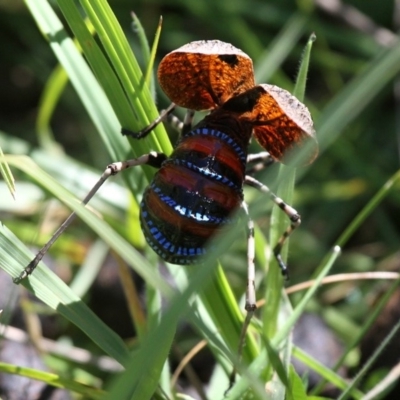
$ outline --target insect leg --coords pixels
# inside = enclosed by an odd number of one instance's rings
[[[251,167],[246,169],[246,174],[250,174],[251,175],[255,173],[256,172],[260,171],[269,166],[273,164],[275,161],[271,156],[269,152],[265,151],[254,154],[249,154],[247,158],[247,165],[251,164],[255,164]]]
[[[115,175],[128,168],[146,164],[154,167],[159,168],[167,156],[162,153],[150,152],[150,153],[143,155],[138,158],[120,162],[116,162],[108,165],[103,173],[97,182],[82,201],[82,204],[86,205],[95,194],[109,177]],[[72,212],[66,220],[61,225],[46,244],[42,248],[35,257],[22,272],[18,277],[14,279],[14,283],[18,283],[32,273],[49,249],[58,238],[73,221],[76,217],[76,213]]]
[[[299,213],[292,207],[285,203],[282,199],[278,197],[265,185],[258,181],[254,178],[250,176],[246,175],[245,179],[245,183],[249,185],[256,188],[262,192],[268,194],[277,206],[283,210],[290,220],[290,225],[284,232],[278,241],[273,250],[273,252],[281,269],[283,276],[288,280],[288,270],[287,266],[283,260],[281,255],[281,251],[284,244],[286,240],[292,233],[301,223],[301,218]]]
[[[141,139],[145,137],[160,123],[166,119],[170,125],[180,133],[185,133],[189,131],[192,127],[193,119],[195,112],[194,110],[187,110],[183,123],[179,118],[172,114],[173,110],[174,110],[176,105],[172,102],[167,109],[161,111],[159,116],[148,126],[139,132],[134,132],[126,128],[121,128],[121,133],[126,136],[130,136],[136,139]]]
[[[267,164],[268,165],[273,163],[275,161],[274,160],[268,151],[261,151],[261,152],[250,154],[247,157],[247,163],[263,162]]]
[[[159,116],[151,123],[145,128],[139,132],[134,132],[126,128],[121,128],[121,133],[125,136],[130,136],[136,139],[141,139],[147,136],[154,128],[171,114],[175,108],[175,104],[171,103],[169,107],[161,112]]]
[[[190,131],[192,127],[195,111],[193,110],[188,109],[186,113],[185,117],[181,131],[182,133],[186,133]]]
[[[193,119],[195,112],[194,110],[190,110],[188,109],[185,116],[184,121],[181,121],[179,118],[172,114],[168,114],[168,115],[167,119],[171,126],[175,129],[180,133],[185,133],[190,131],[192,127]]]
[[[253,312],[256,308],[255,281],[255,249],[254,228],[254,224],[253,220],[249,217],[248,207],[246,203],[243,201],[241,207],[247,219],[247,239],[248,243],[247,248],[247,282],[246,299],[245,308],[248,313]]]
[[[239,360],[241,359],[247,331],[256,308],[255,278],[255,251],[254,228],[254,222],[250,217],[248,211],[248,207],[246,203],[242,201],[241,207],[247,219],[247,239],[248,243],[247,252],[247,283],[245,305],[245,309],[247,313],[241,331],[238,348],[238,354]],[[234,368],[230,376],[229,384],[228,392],[233,385],[235,380],[236,368]]]

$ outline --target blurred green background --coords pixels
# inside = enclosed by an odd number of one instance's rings
[[[231,43],[250,55],[254,62],[257,82],[268,82],[292,91],[302,50],[310,34],[314,32],[317,37],[312,53],[305,101],[313,116],[321,149],[319,157],[311,166],[299,169],[293,204],[303,217],[303,223],[291,238],[289,261],[291,269],[291,284],[309,279],[322,258],[358,213],[399,168],[399,110],[400,84],[398,78],[400,62],[381,63],[400,42],[396,33],[400,26],[400,6],[394,0],[368,1],[291,0],[169,1],[136,1],[114,0],[110,4],[128,37],[133,50],[140,62],[141,52],[137,36],[132,28],[131,11],[135,13],[145,28],[148,40],[152,42],[159,17],[163,15],[163,27],[156,60],[170,51],[192,40],[217,39]],[[1,0],[0,5],[0,127],[4,152],[18,152],[18,147],[11,146],[16,138],[24,140],[34,149],[40,144],[35,127],[39,102],[45,85],[57,63],[54,56],[22,2],[14,0]],[[397,186],[371,214],[346,244],[332,272],[399,271],[400,193]],[[55,139],[70,156],[101,171],[111,160],[93,132],[94,128],[74,90],[68,85],[52,117],[52,128]],[[362,321],[374,300],[385,287],[385,283],[362,282],[355,284],[328,287],[320,293],[319,302],[314,304],[315,310],[326,313],[332,308],[351,317],[355,323]],[[3,222],[18,229],[19,219],[39,221],[40,215],[34,193],[27,193],[27,202],[20,209],[13,206],[6,188],[1,186],[0,214]],[[236,244],[225,258],[233,284],[239,294],[246,278],[242,258],[246,244],[244,240]],[[261,179],[273,188],[277,187],[275,165]],[[264,201],[265,215],[257,220],[261,228],[268,230],[270,202]],[[168,105],[168,99],[158,90],[157,101],[160,109]],[[24,236],[27,242],[36,240],[35,229]],[[17,197],[19,180],[17,173]]]

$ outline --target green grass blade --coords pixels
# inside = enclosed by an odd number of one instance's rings
[[[391,284],[391,285],[385,292],[371,311],[367,319],[359,330],[359,332],[353,331],[355,332],[350,339],[346,341],[346,349],[341,355],[339,359],[335,364],[332,371],[337,371],[351,351],[357,347],[376,321],[379,315],[380,315],[384,312],[384,308],[387,304],[393,295],[398,289],[400,281],[399,278]],[[318,385],[313,388],[312,393],[319,393],[324,386],[326,381],[321,381]]]
[[[400,330],[400,320],[394,324],[390,331],[375,350],[369,359],[365,363],[362,367],[358,372],[354,378],[338,398],[338,400],[343,400],[348,399],[352,395],[352,391],[359,385],[366,374],[371,368],[374,363],[384,352],[387,348],[389,343],[397,336]]]
[[[293,95],[299,99],[300,101],[304,101],[306,87],[307,77],[309,66],[312,47],[315,41],[316,37],[314,33],[310,35],[310,36],[306,46],[304,50],[296,82],[295,87],[293,91]]]
[[[63,68],[59,64],[53,71],[47,81],[40,99],[39,108],[39,112],[36,121],[36,129],[38,136],[38,140],[41,146],[46,149],[59,152],[60,148],[54,138],[50,123],[56,107],[62,94],[63,93],[68,82],[68,76]]]
[[[162,20],[161,16],[157,27],[154,41],[150,50],[149,46],[144,29],[139,19],[135,13],[131,13],[135,30],[140,41],[144,60],[147,66],[144,75],[144,80],[150,89],[153,99],[157,98],[156,97],[155,88],[155,79],[153,69],[160,36],[161,32]]]
[[[328,381],[338,388],[345,389],[348,385],[345,379],[344,379],[322,364],[314,359],[310,357],[299,348],[294,346],[293,350],[293,354],[296,358],[304,363]],[[351,393],[354,399],[361,399],[363,395],[359,390],[353,389]]]
[[[73,391],[81,395],[86,396],[91,399],[96,399],[100,400],[104,396],[105,392],[101,390],[94,388],[89,387],[79,382],[66,379],[64,379],[56,374],[51,373],[37,370],[21,366],[17,366],[1,362],[0,363],[0,371],[6,373],[25,377],[44,382],[48,385]]]
[[[304,312],[307,305],[310,300],[314,295],[317,290],[320,286],[323,278],[328,274],[340,254],[340,247],[335,246],[330,254],[329,253],[321,263],[320,271],[318,275],[312,285],[298,303],[289,318],[286,319],[285,323],[283,323],[276,336],[274,337],[273,344],[277,346],[289,335],[294,326],[296,322]]]
[[[255,65],[255,74],[256,82],[268,82],[273,75],[277,75],[276,83],[283,87],[289,87],[290,83],[289,80],[280,73],[279,69],[284,61],[293,49],[295,43],[299,41],[303,32],[307,25],[309,18],[305,13],[297,13],[292,16],[288,20],[279,33],[269,44],[267,49],[262,53],[259,56]]]
[[[391,191],[395,186],[399,184],[400,180],[400,171],[397,171],[382,187],[373,197],[368,203],[357,215],[342,234],[337,241],[337,245],[343,247],[355,232],[366,219],[377,207],[381,202]]]
[[[3,178],[13,198],[15,198],[15,189],[16,191],[15,184],[15,180],[11,171],[5,159],[4,154],[0,146],[0,174]]]
[[[77,326],[107,354],[114,358],[122,364],[126,362],[129,353],[127,348],[119,336],[117,335],[109,328],[83,303],[81,299],[74,294],[65,283],[52,272],[41,264],[30,278],[23,281],[22,284],[26,287],[51,308],[58,312]],[[16,236],[3,225],[0,225],[0,267],[12,277],[16,277],[29,262],[32,258],[32,254],[19,240]]]
[[[50,45],[60,63],[63,67],[83,103],[102,138],[109,152],[112,156],[114,160],[121,159],[122,155],[126,154],[126,147],[122,137],[116,138],[112,143],[109,138],[109,132],[119,131],[120,127],[114,112],[108,100],[99,84],[82,56],[76,47],[73,41],[69,38],[63,26],[55,13],[47,2],[27,0],[27,4],[39,27],[42,32],[50,41]],[[80,15],[79,19],[84,26],[85,24]]]
[[[386,48],[379,52],[363,71],[358,75],[341,90],[337,96],[333,98],[316,120],[316,127],[321,144],[321,147],[326,148],[334,141],[347,125],[359,115],[382,89],[385,85],[393,79],[400,71],[400,40],[391,47]]]

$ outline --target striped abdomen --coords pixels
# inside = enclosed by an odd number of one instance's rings
[[[184,136],[169,159],[165,161],[144,194],[141,206],[141,224],[146,239],[155,252],[166,261],[178,264],[188,264],[196,262],[197,258],[206,252],[205,246],[208,239],[224,225],[237,223],[233,213],[240,205],[243,197],[242,189],[246,159],[246,146],[241,146],[229,135],[201,124]]]

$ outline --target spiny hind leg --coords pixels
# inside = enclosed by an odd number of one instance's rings
[[[245,309],[247,313],[241,330],[238,347],[239,362],[242,358],[243,348],[245,344],[246,334],[252,318],[256,309],[255,276],[255,248],[254,227],[254,223],[249,214],[247,204],[242,201],[241,209],[247,222],[246,230],[247,234],[247,282],[245,304]],[[228,392],[235,382],[236,368],[234,368],[231,373],[229,381],[229,386],[226,392]]]
[[[245,180],[246,184],[255,188],[259,190],[264,193],[268,194],[273,201],[288,217],[290,221],[290,225],[283,233],[275,246],[273,250],[274,255],[278,263],[284,277],[288,280],[289,272],[287,266],[283,260],[281,253],[284,244],[287,239],[292,233],[301,223],[301,219],[300,215],[294,208],[287,204],[280,198],[273,193],[268,187],[260,182],[254,178],[250,176],[246,175]]]

